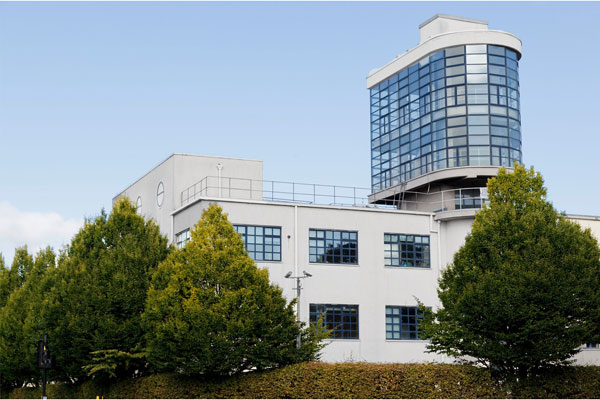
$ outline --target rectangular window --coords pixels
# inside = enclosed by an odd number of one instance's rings
[[[309,261],[312,263],[352,264],[358,264],[358,246],[357,231],[351,231],[325,230],[313,229],[309,229]]]
[[[386,306],[386,340],[419,340],[418,325],[418,320],[423,318],[422,312],[417,307],[411,306]]]
[[[256,261],[281,261],[281,228],[272,226],[234,225],[235,231],[241,235],[247,252],[250,257]]]
[[[398,234],[385,233],[384,238],[385,265],[399,267],[415,267],[430,268],[430,241],[429,236]]]
[[[183,248],[190,240],[190,230],[189,228],[185,230],[180,232],[181,233],[176,234],[176,240],[175,240],[177,248]]]
[[[359,316],[358,305],[339,304],[310,304],[310,323],[316,323],[321,316],[323,323],[327,329],[332,331],[331,339],[359,339]]]
[[[592,343],[587,343],[585,346],[586,349],[598,349],[600,348],[600,344]]]

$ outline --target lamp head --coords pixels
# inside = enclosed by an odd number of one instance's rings
[[[290,270],[285,276],[285,278],[290,278],[292,274],[292,273]]]
[[[312,274],[309,273],[303,270],[303,273],[305,277],[312,277]]]

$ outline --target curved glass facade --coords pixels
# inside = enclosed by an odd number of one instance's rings
[[[370,89],[371,121],[372,191],[376,192],[394,186],[432,171],[448,168],[467,166],[512,166],[514,161],[521,162],[521,139],[518,64],[517,53],[509,48],[484,44],[460,46],[444,49],[424,58],[390,77]]]

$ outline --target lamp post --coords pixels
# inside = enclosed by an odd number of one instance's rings
[[[292,276],[292,272],[290,270],[285,276],[285,278],[292,279],[296,279],[296,287],[292,289],[296,289],[297,307],[297,324],[300,329],[301,324],[300,315],[300,299],[302,287],[301,283],[301,279],[312,277],[313,276],[305,271],[302,271],[303,275],[296,276]],[[296,344],[298,350],[301,346],[301,332],[298,333]]]

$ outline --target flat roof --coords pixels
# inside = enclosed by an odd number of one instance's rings
[[[472,23],[483,24],[488,25],[488,21],[469,18],[449,15],[445,14],[435,14],[435,15],[419,25],[419,29],[439,18],[449,19],[466,22]]]

